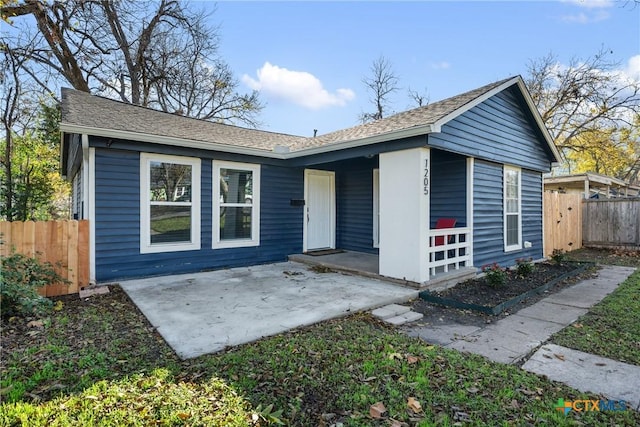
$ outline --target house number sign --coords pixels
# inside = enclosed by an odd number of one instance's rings
[[[429,192],[429,160],[427,157],[425,160],[424,166],[423,177],[423,181],[422,186],[423,184],[423,194],[428,196]]]

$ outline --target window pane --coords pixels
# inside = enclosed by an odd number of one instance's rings
[[[191,206],[150,206],[150,232],[151,244],[158,243],[187,242],[191,241]]]
[[[518,213],[518,203],[517,199],[507,199],[507,205],[506,210],[507,208],[507,213]]]
[[[518,239],[519,235],[518,230],[518,215],[507,215],[506,219],[507,219],[507,246],[516,245],[519,243]]]
[[[150,201],[170,201],[191,202],[191,166],[178,164],[166,163],[153,161],[150,165]]]
[[[251,231],[252,219],[252,207],[220,207],[220,240],[249,239],[252,237]]]
[[[252,189],[253,187],[252,172],[248,171],[227,169],[220,169],[220,192],[221,202],[226,203],[252,203]]]

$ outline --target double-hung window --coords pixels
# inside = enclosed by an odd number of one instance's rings
[[[505,251],[509,251],[521,249],[522,234],[521,201],[521,170],[518,168],[504,165],[504,182],[503,186],[504,190],[503,200],[504,212],[504,243]]]
[[[260,165],[253,164],[219,161],[213,161],[213,248],[258,246],[260,233]]]
[[[141,211],[140,253],[149,253],[194,250],[200,249],[200,159],[193,158],[141,153],[140,158],[140,178]]]

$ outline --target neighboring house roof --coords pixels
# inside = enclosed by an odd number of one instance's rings
[[[586,188],[591,192],[598,194],[601,193],[608,197],[611,196],[635,197],[640,196],[640,186],[631,184],[627,181],[604,175],[591,172],[587,173],[545,177],[544,182],[545,190],[571,191],[580,192],[584,192]],[[590,197],[589,193],[586,197]]]
[[[60,128],[63,132],[100,136],[189,147],[281,158],[295,157],[388,141],[440,131],[442,125],[510,86],[518,86],[556,162],[560,160],[560,156],[520,76],[495,82],[450,98],[372,122],[314,137],[304,137],[271,132],[194,119],[141,107],[66,88],[62,88],[62,117]]]

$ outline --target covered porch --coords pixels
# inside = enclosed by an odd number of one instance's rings
[[[477,272],[474,267],[457,265],[457,269],[452,265],[444,265],[439,263],[442,267],[438,268],[439,272],[434,272],[429,281],[420,283],[379,275],[379,255],[361,252],[337,250],[320,255],[300,254],[293,254],[288,257],[290,261],[302,263],[315,267],[325,268],[332,271],[336,271],[371,278],[378,279],[421,290],[427,289],[435,291],[445,289],[465,280],[475,277]],[[446,272],[444,267],[449,267]]]
[[[293,255],[290,259],[371,277],[378,277],[415,287],[436,287],[453,279],[466,278],[476,271],[473,267],[473,159],[459,154],[422,146],[417,148],[385,152],[332,162],[309,165],[305,168],[304,239],[302,255]],[[319,184],[326,182],[324,191]],[[330,253],[339,249],[341,253]]]
[[[473,159],[457,154],[425,147],[380,154],[380,173],[380,248],[379,271],[382,276],[400,278],[426,286],[443,277],[463,275],[473,267]]]

